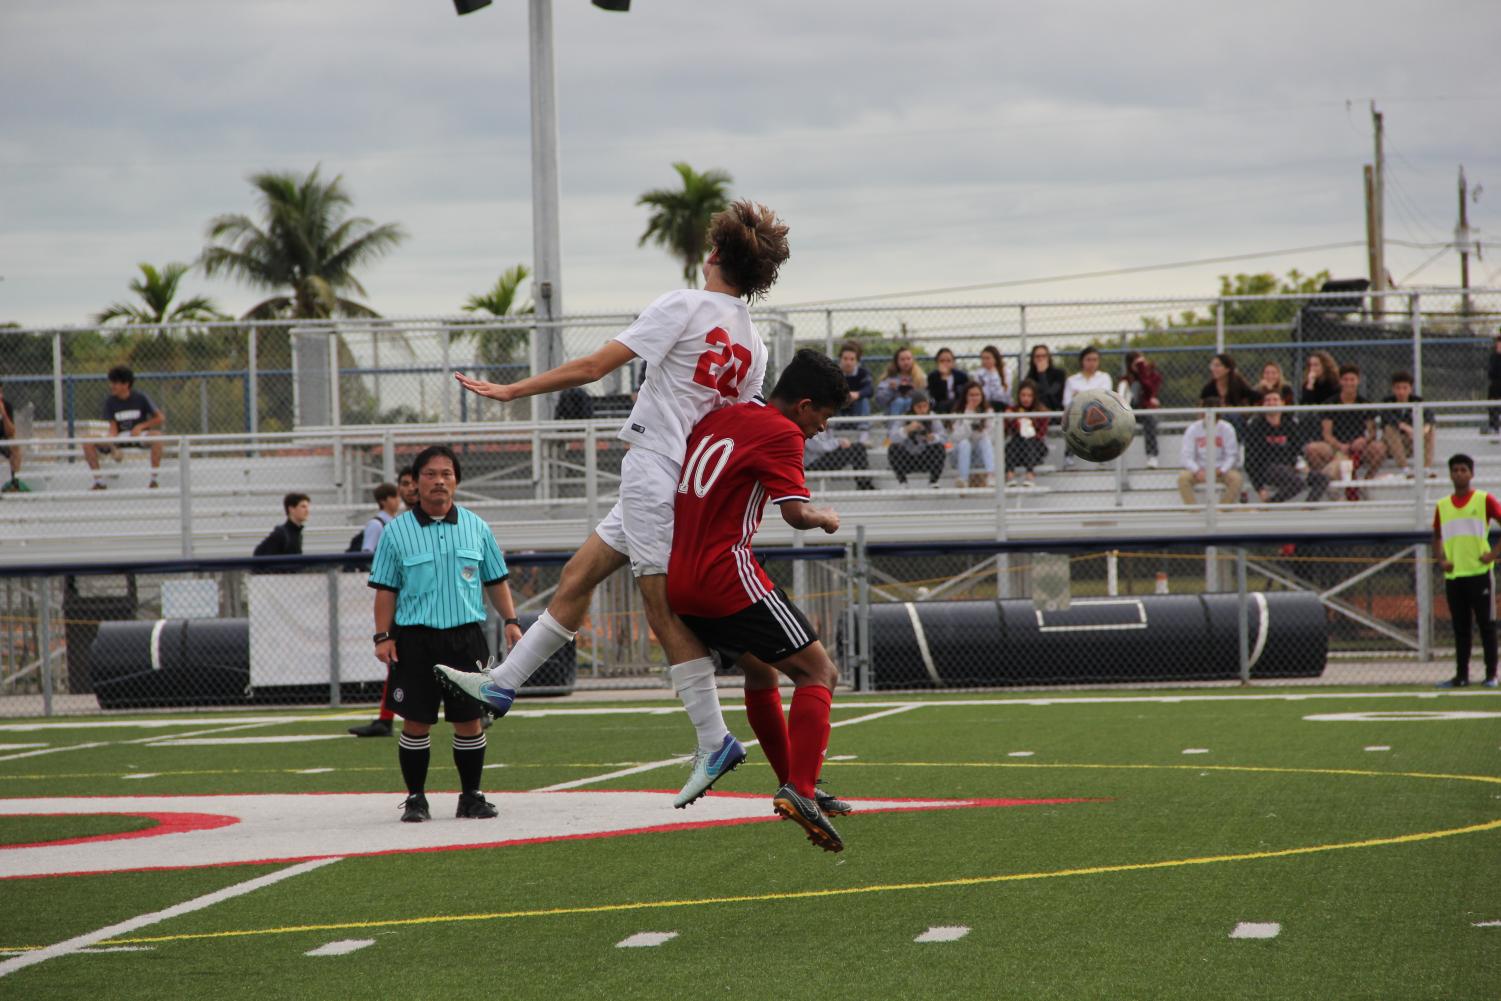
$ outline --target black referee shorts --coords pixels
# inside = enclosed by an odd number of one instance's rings
[[[769,664],[775,664],[788,658],[815,642],[818,638],[815,630],[804,614],[778,588],[759,601],[729,616],[714,618],[686,615],[680,617],[684,623],[707,647],[719,653],[731,665],[746,652]]]
[[[489,658],[489,645],[480,624],[473,623],[449,629],[438,629],[416,626],[399,626],[394,629],[397,660],[391,667],[384,706],[405,719],[428,724],[437,723],[439,703],[443,705],[445,718],[450,724],[480,719],[485,711],[479,704],[467,698],[450,695],[437,681],[433,669],[433,664],[440,663],[458,670],[474,671]]]

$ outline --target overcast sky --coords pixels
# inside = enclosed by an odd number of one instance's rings
[[[1478,2],[1049,3],[835,0],[637,0],[630,14],[603,13],[584,0],[555,0],[556,55],[561,137],[563,293],[567,311],[634,310],[678,281],[678,267],[661,249],[636,247],[646,217],[634,200],[645,189],[673,184],[672,160],[731,172],[736,193],[770,203],[791,223],[793,254],[769,305],[1022,279],[1363,240],[1361,165],[1371,159],[1370,99],[1387,114],[1388,238],[1430,244],[1453,238],[1458,164],[1488,190],[1470,213],[1485,237],[1501,239],[1501,3]],[[460,19],[447,0],[2,0],[0,29],[0,321],[73,325],[126,293],[137,262],[193,261],[214,214],[254,210],[248,174],[267,169],[342,173],[360,215],[405,227],[409,241],[364,274],[370,305],[387,315],[450,314],[507,266],[532,259],[526,2],[507,0]],[[1329,268],[1344,276],[1364,273],[1364,251],[1353,247],[1151,273],[964,293],[967,302],[1213,292],[1218,272]],[[237,315],[263,293],[195,273],[184,283]],[[1400,281],[1434,252],[1392,246],[1388,268]],[[1451,253],[1411,278],[1412,283],[1457,283],[1458,263]],[[1471,272],[1501,284],[1501,247]]]

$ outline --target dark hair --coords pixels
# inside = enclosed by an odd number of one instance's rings
[[[1458,465],[1464,465],[1473,472],[1474,468],[1474,461],[1469,455],[1462,453],[1456,453],[1449,458],[1447,466],[1451,469]]]
[[[1033,397],[1032,410],[1042,409],[1039,387],[1036,381],[1030,378],[1025,378],[1017,385],[1013,397],[1015,404],[1020,407],[1020,396],[1023,391],[1031,390]]]
[[[405,477],[409,477],[415,480],[415,474],[411,465],[408,465],[401,468],[397,473],[397,481]]]
[[[373,499],[377,505],[383,504],[385,500],[398,496],[398,489],[394,484],[382,482],[373,489]]]
[[[1404,382],[1410,384],[1414,382],[1412,374],[1404,370],[1398,370],[1391,375],[1390,381],[1391,385]]]
[[[1124,370],[1129,375],[1136,361],[1144,358],[1143,352],[1134,350],[1127,353],[1124,360]]]
[[[1084,358],[1091,354],[1099,355],[1099,351],[1097,347],[1093,345],[1088,345],[1079,351],[1078,358],[1079,362],[1082,364]]]
[[[842,355],[845,352],[853,352],[856,356],[858,360],[863,358],[863,347],[857,340],[847,340],[841,345],[839,353]]]
[[[1232,355],[1225,353],[1217,353],[1212,356],[1213,360],[1219,361],[1230,373],[1237,373],[1237,364]]]
[[[780,221],[771,209],[748,200],[738,200],[711,219],[709,238],[718,255],[718,264],[726,280],[748,301],[763,295],[776,283],[780,266],[790,255],[787,238],[788,226]]]
[[[1007,387],[1007,381],[1004,357],[998,347],[988,344],[981,348],[979,354],[982,359],[986,354],[990,354],[994,359],[999,380],[1003,388]]]
[[[129,386],[133,386],[134,376],[132,369],[124,365],[116,365],[110,369],[107,375],[107,380],[112,383],[120,383]]]
[[[968,398],[972,390],[980,393],[979,409],[975,412],[988,412],[992,410],[983,386],[977,381],[967,381],[957,401],[956,412],[969,412],[965,410],[968,402]]]
[[[283,499],[283,506],[284,512],[288,512],[294,507],[304,502],[310,502],[310,497],[306,494],[298,492],[288,492]]]
[[[936,363],[939,358],[946,353],[954,360],[955,355],[951,348],[945,347],[941,347],[935,352],[934,359]]]
[[[820,352],[806,348],[798,350],[792,360],[782,371],[771,393],[772,398],[794,403],[803,399],[809,399],[815,407],[831,407],[837,409],[847,403],[849,389],[844,374],[836,362]]]
[[[1036,344],[1030,349],[1028,357],[1028,365],[1024,379],[1034,381],[1034,391],[1041,393],[1036,382],[1039,374],[1035,364],[1035,355],[1039,349],[1047,352],[1049,361],[1049,368],[1052,369],[1052,353],[1046,344]]]
[[[1355,363],[1347,363],[1339,367],[1339,375],[1341,378],[1349,373],[1358,376],[1362,373],[1360,369]]]
[[[451,461],[454,471],[455,483],[461,482],[462,477],[458,458],[450,447],[446,445],[439,444],[429,446],[421,451],[413,460],[412,467],[414,479],[419,478],[424,467],[438,457],[446,457]]]

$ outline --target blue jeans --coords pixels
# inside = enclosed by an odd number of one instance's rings
[[[994,447],[988,436],[982,436],[974,439],[968,437],[962,438],[955,444],[956,461],[960,478],[967,480],[970,474],[972,460],[977,458],[985,473],[994,474]]]

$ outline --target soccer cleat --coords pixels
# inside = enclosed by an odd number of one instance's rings
[[[1494,677],[1487,678],[1481,683],[1483,687],[1492,688],[1498,688],[1498,679]]]
[[[719,748],[712,751],[696,750],[692,758],[692,769],[689,779],[674,799],[674,807],[680,809],[689,805],[705,794],[719,778],[736,768],[747,757],[743,745],[731,735],[727,734]]]
[[[492,804],[479,792],[461,792],[458,802],[455,816],[459,818],[478,819],[487,819],[497,817],[498,809]]]
[[[483,705],[496,717],[504,716],[512,706],[516,693],[514,689],[502,688],[494,684],[487,671],[470,672],[457,670],[442,664],[435,664],[434,669],[439,681],[449,690],[467,697]]]
[[[781,816],[794,821],[802,827],[813,844],[830,852],[841,852],[844,846],[841,837],[819,808],[816,801],[802,796],[789,784],[782,785],[773,798],[774,811]]]
[[[401,818],[402,822],[421,822],[430,820],[431,816],[427,799],[422,793],[408,795],[401,805],[403,813]]]
[[[852,805],[846,801],[839,799],[831,793],[821,788],[815,788],[815,800],[820,810],[827,816],[848,816],[852,811]],[[821,787],[823,782],[820,778],[816,784]]]
[[[358,737],[387,737],[392,735],[392,723],[388,720],[376,719],[366,724],[349,728],[347,732]]]
[[[1468,678],[1451,678],[1438,683],[1433,687],[1444,689],[1466,687],[1470,684]]]

